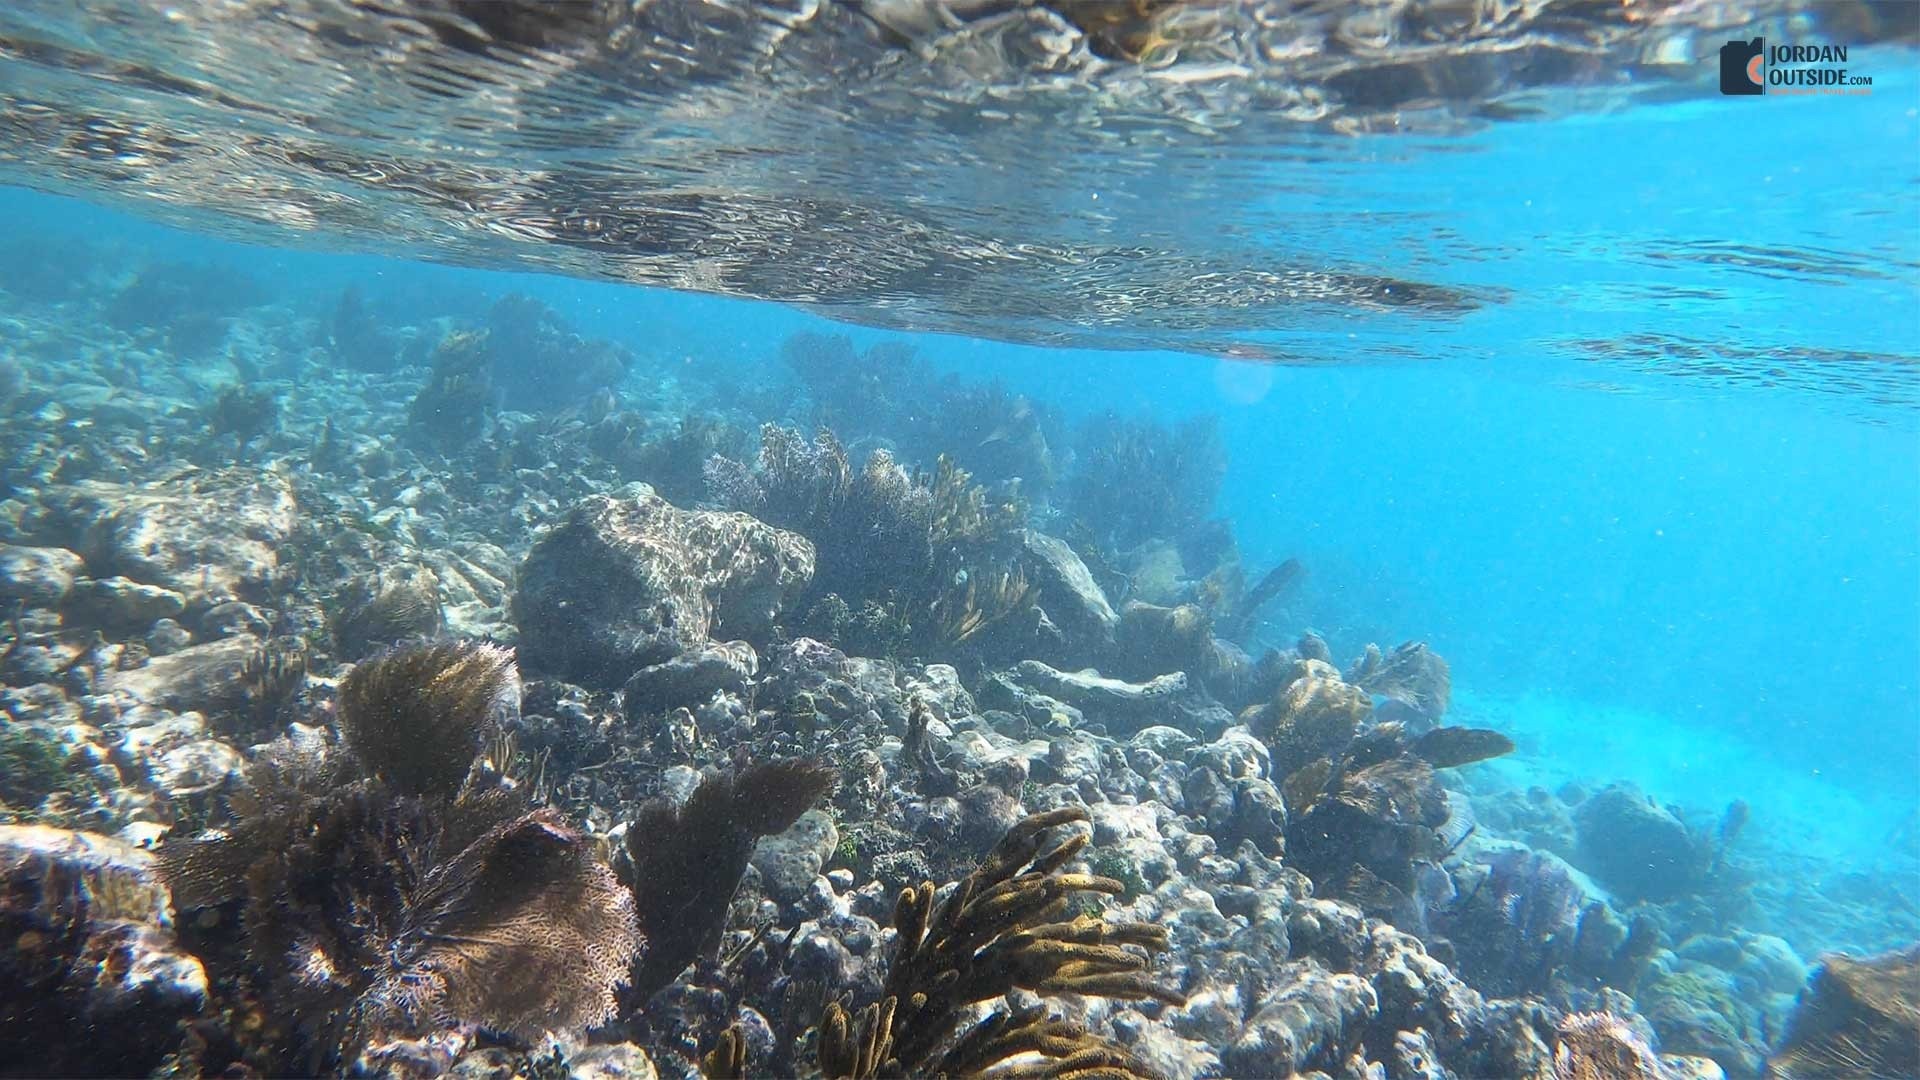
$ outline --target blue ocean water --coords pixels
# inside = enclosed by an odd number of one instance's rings
[[[6,196],[7,216],[47,233],[117,238],[168,259],[225,261],[318,304],[344,286],[538,296],[583,331],[693,365],[728,364],[744,379],[783,380],[777,343],[801,329],[842,331],[861,344],[904,337],[935,365],[968,380],[997,380],[1076,417],[1111,409],[1166,418],[1216,417],[1230,461],[1218,504],[1253,566],[1299,557],[1310,574],[1286,615],[1326,634],[1341,656],[1370,641],[1426,640],[1451,661],[1464,703],[1525,740],[1515,779],[1634,779],[1658,798],[1708,809],[1742,797],[1795,838],[1859,865],[1916,857],[1884,842],[1920,804],[1920,360],[1920,232],[1914,222],[1915,67],[1891,49],[1861,62],[1882,74],[1871,97],[1764,101],[1706,98],[1489,128],[1448,140],[1444,152],[1410,152],[1399,137],[1343,138],[1338,169],[1275,163],[1289,207],[1384,271],[1429,276],[1505,298],[1453,322],[1362,316],[1318,330],[1302,362],[1279,364],[1155,351],[1044,348],[954,336],[871,331],[765,303],[395,259],[233,243],[18,189]],[[1721,369],[1677,355],[1676,342],[1728,356]],[[1663,341],[1646,353],[1608,354],[1605,342]],[[1449,244],[1494,254],[1448,262]]]
[[[1255,251],[1291,267],[1454,291],[1463,305],[1335,303],[1283,321],[1205,306],[1037,318],[982,311],[974,334],[951,304],[928,316],[918,294],[776,303],[704,291],[612,282],[528,269],[516,234],[494,256],[313,226],[230,237],[232,221],[165,191],[52,182],[0,154],[0,216],[28,237],[0,268],[0,292],[25,292],[47,253],[70,247],[111,263],[73,271],[122,284],[134,266],[205,263],[238,269],[299,318],[324,321],[347,289],[399,311],[411,303],[480,320],[494,299],[515,293],[540,299],[579,335],[615,341],[640,359],[625,390],[642,399],[679,373],[759,402],[798,393],[781,344],[797,332],[844,334],[860,348],[901,343],[961,384],[999,383],[1075,425],[1107,413],[1216,424],[1227,467],[1210,513],[1228,525],[1251,574],[1295,558],[1306,575],[1254,625],[1249,652],[1321,634],[1342,666],[1372,643],[1425,642],[1452,666],[1451,723],[1509,734],[1516,752],[1461,775],[1474,797],[1631,784],[1707,838],[1734,803],[1751,811],[1737,850],[1761,881],[1742,927],[1786,937],[1806,960],[1830,948],[1872,953],[1909,944],[1920,921],[1920,159],[1920,67],[1910,49],[1856,46],[1850,64],[1875,74],[1871,96],[1724,98],[1698,80],[1432,133],[1314,133],[1274,154],[1232,155],[1205,184],[1178,168],[1146,181],[1121,155],[1051,181],[1044,211],[1068,235],[1193,235],[1196,250]],[[181,360],[209,392],[249,373],[217,356]],[[275,381],[284,403],[310,390]]]

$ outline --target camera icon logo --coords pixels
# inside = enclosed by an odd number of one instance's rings
[[[1761,95],[1765,92],[1764,71],[1765,45],[1763,37],[1756,37],[1748,41],[1729,41],[1720,48],[1720,93],[1730,96]]]

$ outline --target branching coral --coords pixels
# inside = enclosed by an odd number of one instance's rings
[[[965,642],[1031,608],[1036,597],[1012,558],[1013,540],[1024,525],[1025,509],[1016,499],[990,499],[965,470],[942,456],[931,475],[912,475],[885,450],[875,450],[857,468],[836,436],[824,429],[810,442],[792,429],[767,424],[755,466],[716,456],[708,462],[708,481],[716,500],[774,525],[801,533],[813,542],[819,557],[806,608],[818,611],[823,625],[806,628],[832,636],[857,624],[873,626],[877,637],[897,637],[902,648]],[[841,602],[822,606],[830,595]]]
[[[484,432],[493,410],[494,389],[491,379],[486,334],[458,330],[444,338],[434,352],[429,378],[410,405],[408,423],[409,434],[420,444],[444,451],[459,449],[477,439]]]
[[[244,733],[249,734],[273,730],[282,711],[291,702],[306,681],[308,662],[305,647],[297,638],[276,638],[265,643],[249,656],[238,675],[242,690]]]
[[[1201,524],[1210,511],[1225,474],[1226,456],[1216,424],[1211,418],[1188,421],[1170,429],[1146,418],[1126,418],[1107,413],[1086,423],[1079,436],[1074,465],[1068,479],[1066,513],[1096,529],[1102,544],[1110,550],[1125,550],[1153,537],[1178,537]]]
[[[1114,1080],[1152,1075],[1148,1068],[1121,1048],[1068,1021],[1047,1019],[1044,1007],[997,1011],[973,1023],[970,1007],[1021,989],[1044,995],[1068,993],[1183,1004],[1182,994],[1155,982],[1149,971],[1150,956],[1167,948],[1166,930],[1149,924],[1110,924],[1086,914],[1064,922],[1074,893],[1121,894],[1122,882],[1064,870],[1088,843],[1085,833],[1049,844],[1059,827],[1088,820],[1087,810],[1074,806],[1034,815],[1014,825],[990,855],[940,903],[931,882],[902,891],[896,910],[897,945],[881,1000],[851,1015],[839,1002],[829,1006],[820,1028],[818,1054],[823,1075],[832,1078],[935,1076],[1105,1077]]]
[[[373,1039],[461,1020],[524,1033],[586,1028],[607,1020],[640,942],[629,893],[595,856],[592,842],[550,810],[530,808],[527,794],[484,760],[503,711],[517,707],[518,679],[507,651],[485,645],[442,644],[398,650],[360,665],[341,683],[338,718],[344,747],[307,728],[268,747],[253,764],[228,829],[162,846],[158,862],[180,908],[240,907],[248,949],[240,974],[259,978],[275,1011],[293,1017],[307,1037],[306,1069],[352,1057]]]
[[[728,907],[759,837],[783,832],[833,787],[838,774],[817,761],[797,760],[766,763],[706,776],[683,806],[656,800],[643,805],[628,829],[629,883],[634,893],[640,928],[650,945],[633,970],[633,993],[642,999],[669,983],[704,950],[711,948],[723,929]]]

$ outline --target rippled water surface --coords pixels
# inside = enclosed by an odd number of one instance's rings
[[[1324,362],[1472,351],[1452,329],[1491,307],[1632,304],[1728,323],[1730,283],[1859,283],[1910,288],[1914,253],[1797,221],[1756,231],[1704,213],[1676,214],[1677,192],[1613,191],[1605,225],[1580,226],[1578,172],[1545,179],[1515,172],[1514,148],[1545,138],[1559,163],[1629,137],[1603,126],[1590,144],[1549,122],[1672,100],[1693,108],[1750,104],[1712,101],[1708,59],[1728,37],[1767,33],[1869,46],[1913,32],[1907,5],[1680,2],[1404,3],[932,0],[534,4],[270,2],[171,5],[123,0],[107,4],[15,3],[0,14],[0,161],[15,182],[124,202],[195,225],[490,266],[516,266],[804,304],[854,322],[1098,348],[1166,347],[1255,359]],[[1654,330],[1626,341],[1573,338],[1552,347],[1639,368],[1652,364],[1741,378],[1764,365],[1740,344]],[[1871,399],[1902,396],[1889,351],[1834,347],[1808,357]],[[1712,183],[1777,164],[1729,139],[1714,161],[1649,161],[1650,183]],[[1912,88],[1885,62],[1877,117]],[[1889,162],[1866,161],[1847,180],[1888,196],[1877,175]],[[1721,192],[1724,206],[1748,201],[1758,180]],[[1730,124],[1793,112],[1771,101]]]

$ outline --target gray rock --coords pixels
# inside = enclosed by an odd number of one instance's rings
[[[760,840],[752,857],[752,864],[759,873],[768,894],[784,903],[796,903],[804,899],[823,866],[839,845],[839,832],[831,818],[821,809],[807,811],[788,831]]]
[[[208,738],[189,741],[173,747],[151,761],[150,768],[155,785],[170,797],[177,799],[219,789],[238,777],[246,765],[246,758],[231,746],[217,739]]]
[[[51,523],[96,573],[116,574],[178,593],[199,608],[232,599],[262,599],[280,571],[277,551],[290,540],[298,516],[293,488],[286,478],[270,471],[239,467],[188,474],[155,483],[133,484],[87,481],[51,490],[43,497]]]
[[[33,1023],[12,1022],[0,1028],[0,1057],[48,1075],[145,1075],[179,1045],[179,1024],[200,1011],[207,997],[207,977],[200,962],[174,944],[167,891],[156,876],[151,853],[107,836],[31,825],[0,825],[0,1011],[11,1017],[33,1017]]]
[[[680,707],[700,704],[720,690],[740,691],[758,671],[758,657],[752,646],[743,640],[720,644],[702,644],[662,663],[640,668],[624,685],[624,704],[628,717],[650,715]]]
[[[1691,835],[1682,821],[1629,785],[1615,785],[1583,801],[1573,814],[1576,831],[1576,864],[1624,899],[1666,901],[1686,894],[1701,886],[1710,860],[1708,846]]]
[[[171,618],[162,618],[155,621],[145,637],[144,642],[152,656],[162,656],[177,652],[191,645],[193,640],[192,634]]]
[[[200,618],[198,625],[203,635],[209,637],[232,637],[238,635],[250,635],[264,638],[272,633],[272,619],[255,605],[239,601],[228,601],[209,608]]]
[[[214,712],[235,708],[244,702],[245,690],[240,674],[263,645],[258,639],[243,636],[217,640],[151,659],[145,666],[133,670],[112,672],[104,680],[103,690],[129,700],[179,712],[191,710]]]
[[[20,602],[29,607],[57,607],[66,597],[84,568],[84,560],[75,552],[55,547],[27,547],[0,543],[0,601]]]
[[[150,627],[162,619],[171,619],[183,613],[188,605],[186,596],[161,586],[141,583],[121,575],[103,579],[79,581],[73,588],[65,605],[68,616],[77,623],[95,625],[114,630],[138,630]]]
[[[1104,653],[1111,648],[1119,616],[1081,558],[1063,540],[1028,530],[1023,536],[1022,559],[1030,582],[1037,588],[1041,603],[1051,620],[1067,636],[1074,652],[1088,658]]]
[[[656,1080],[658,1072],[645,1050],[629,1041],[615,1044],[588,1046],[571,1055],[568,1060],[569,1080]]]
[[[927,664],[918,674],[908,674],[902,680],[902,688],[908,698],[918,698],[927,704],[936,720],[950,724],[961,717],[972,715],[979,710],[975,700],[962,683],[957,670],[949,664]]]
[[[804,537],[771,527],[744,514],[679,510],[644,485],[635,485],[625,497],[593,496],[576,505],[559,525],[535,543],[521,567],[512,609],[520,634],[520,659],[525,666],[592,686],[616,688],[641,667],[663,662],[714,637],[764,640],[781,608],[805,589],[813,574],[814,549]]]

